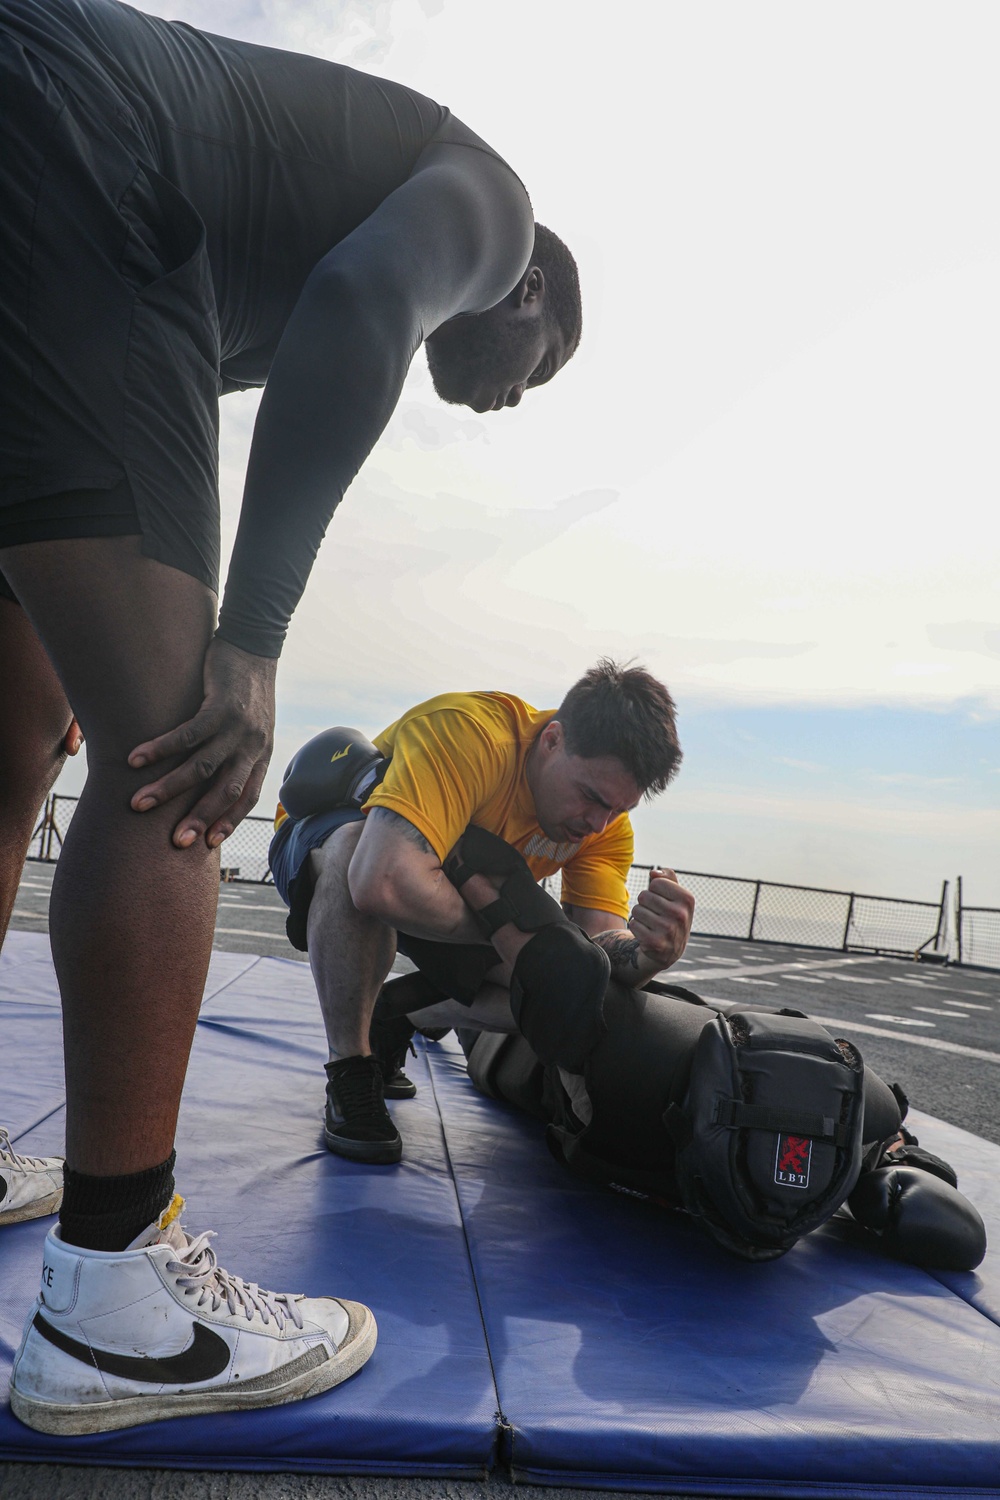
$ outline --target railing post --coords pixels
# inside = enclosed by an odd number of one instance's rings
[[[847,951],[849,935],[853,915],[855,899],[855,892],[849,893],[849,900],[842,941],[842,951]]]
[[[941,897],[938,916],[938,921],[933,942],[934,951],[938,952],[942,937],[942,933],[946,920],[946,907],[949,882],[946,878],[942,884]]]
[[[758,905],[761,887],[761,880],[755,881],[755,889],[753,902],[750,916],[747,940],[753,940],[754,934],[754,927]]]
[[[29,852],[36,839],[38,840],[38,860],[43,857],[44,837],[48,819],[49,799],[47,795],[39,823],[33,830],[29,844]]]
[[[45,840],[43,857],[47,862],[51,862],[52,835],[55,817],[56,794],[53,793],[47,801],[46,812]]]
[[[958,875],[956,882],[956,899],[955,908],[957,951],[957,962],[960,966],[962,962],[962,947],[963,933],[962,910],[963,884],[962,876]]]

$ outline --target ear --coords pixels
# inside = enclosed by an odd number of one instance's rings
[[[543,301],[545,292],[545,283],[544,276],[540,268],[536,266],[529,266],[521,280],[509,295],[512,303],[516,307],[529,306]]]
[[[564,742],[564,732],[561,723],[556,719],[552,719],[543,729],[540,738],[543,750],[548,754],[558,751]]]

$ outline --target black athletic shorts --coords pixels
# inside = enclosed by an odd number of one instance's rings
[[[140,534],[144,554],[193,575],[217,592],[219,564],[217,441],[219,382],[218,320],[202,221],[186,198],[148,164],[154,156],[137,120],[114,93],[67,85],[12,36],[0,28],[0,389],[0,548],[65,536]]]
[[[307,951],[308,914],[317,882],[307,855],[314,849],[322,846],[335,830],[347,823],[360,820],[364,815],[353,805],[333,809],[298,820],[286,818],[277,831],[270,845],[269,866],[277,890],[290,909],[285,930],[292,945],[301,951]],[[490,972],[501,960],[491,944],[453,944],[418,938],[398,931],[397,946],[438,989],[463,1004],[470,1005]]]

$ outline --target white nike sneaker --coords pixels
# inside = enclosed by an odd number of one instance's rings
[[[359,1303],[264,1291],[218,1267],[209,1232],[191,1239],[178,1223],[183,1200],[177,1196],[161,1218],[123,1252],[99,1252],[64,1244],[55,1227],[46,1238],[40,1295],[29,1318],[11,1375],[11,1408],[27,1426],[49,1434],[74,1435],[110,1430],[183,1415],[284,1404],[325,1391],[349,1377],[367,1361],[376,1346],[377,1328],[371,1311]]]
[[[0,1126],[0,1226],[49,1215],[58,1211],[62,1200],[64,1162],[62,1158],[38,1158],[18,1154],[14,1150],[7,1131]]]

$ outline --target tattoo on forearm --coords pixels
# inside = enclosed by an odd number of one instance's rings
[[[594,938],[595,943],[604,949],[614,967],[631,967],[638,970],[641,952],[639,942],[634,936],[624,933],[603,933]]]
[[[383,821],[392,821],[396,826],[396,831],[424,852],[434,854],[434,850],[429,842],[409,820],[391,809],[377,806],[367,815],[372,818],[377,818]]]

